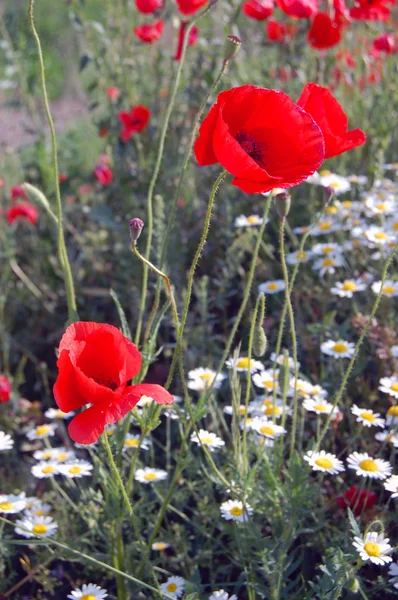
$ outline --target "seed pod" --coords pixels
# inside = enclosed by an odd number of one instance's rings
[[[139,237],[144,226],[144,222],[140,219],[138,218],[134,218],[129,220],[129,225],[131,241],[135,244]]]
[[[236,55],[240,48],[242,44],[241,40],[237,36],[229,35],[226,39],[224,45],[224,63],[228,62]]]
[[[291,198],[290,194],[286,192],[279,193],[275,197],[275,204],[278,214],[281,219],[285,218],[288,214],[290,210],[291,202]]]

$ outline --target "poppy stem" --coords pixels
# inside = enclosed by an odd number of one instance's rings
[[[355,347],[353,355],[350,360],[334,402],[333,408],[327,418],[318,440],[313,450],[315,452],[317,452],[333,417],[334,409],[338,407],[346,386],[363,341],[367,334],[369,328],[376,313],[382,297],[384,284],[388,274],[388,270],[393,261],[398,249],[398,242],[394,247],[384,266],[382,273],[380,289],[368,319],[360,337]]]
[[[75,322],[77,317],[77,308],[72,273],[65,242],[63,227],[63,213],[59,182],[58,156],[57,143],[54,125],[50,109],[46,85],[45,70],[44,62],[40,39],[34,24],[34,0],[29,0],[28,13],[29,22],[36,45],[39,59],[41,81],[44,105],[51,136],[54,180],[58,225],[57,242],[59,259],[63,272],[68,308],[68,316],[70,324]]]

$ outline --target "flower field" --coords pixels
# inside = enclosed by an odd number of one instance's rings
[[[398,12],[394,0],[68,0],[2,0],[0,20],[0,600],[332,600],[343,599],[386,600],[398,597],[398,316],[398,136]]]

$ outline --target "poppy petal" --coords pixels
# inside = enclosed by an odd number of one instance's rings
[[[96,405],[84,410],[74,417],[68,427],[69,434],[74,442],[86,445],[94,443],[104,431],[106,425],[115,423],[118,419],[112,410],[112,406]]]
[[[219,109],[217,104],[213,105],[208,114],[201,124],[199,132],[199,136],[196,141],[194,147],[194,151],[197,161],[200,166],[208,166],[217,163],[218,161],[213,149],[213,132],[217,121]]]
[[[132,409],[135,405],[144,395],[149,397],[159,404],[170,404],[174,402],[174,398],[166,389],[159,385],[155,384],[139,384],[130,386],[125,389],[122,401],[124,403],[134,403]]]

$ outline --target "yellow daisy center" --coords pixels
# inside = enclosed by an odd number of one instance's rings
[[[398,383],[392,383],[391,386],[391,390],[395,392],[398,392]]]
[[[13,507],[13,503],[9,502],[2,502],[4,503],[0,503],[0,510],[4,511],[8,511],[12,509]]]
[[[208,373],[203,373],[205,374],[200,375],[200,379],[204,381],[208,381],[213,377],[212,374]]]
[[[359,248],[360,244],[360,241],[358,240],[352,240],[352,244],[353,248]]]
[[[54,472],[54,467],[49,465],[50,466],[47,466],[43,467],[42,472],[44,474],[49,474]]]
[[[379,232],[375,233],[374,237],[379,240],[385,240],[387,238],[387,234],[383,232]]]
[[[44,511],[40,509],[39,509],[34,512],[35,516],[44,516]]]
[[[328,407],[324,404],[320,403],[314,405],[314,409],[321,412],[326,412],[327,408]]]
[[[366,459],[362,461],[361,461],[359,465],[363,471],[374,472],[378,471],[378,466],[376,462],[372,459]]]
[[[331,188],[337,189],[342,185],[338,182],[331,182],[330,185]]]
[[[346,352],[348,348],[346,344],[342,343],[337,343],[333,346],[332,350],[337,353],[342,353]]]
[[[391,416],[397,417],[398,415],[398,405],[394,405],[396,406],[392,406],[388,409],[387,414]]]
[[[96,597],[92,594],[84,594],[86,595],[82,596],[80,600],[96,600]]]
[[[372,412],[368,411],[365,411],[360,414],[360,415],[362,418],[370,422],[374,422],[375,420],[375,416]]]
[[[241,406],[239,409],[239,413],[240,415],[244,415],[246,411],[245,407]]]
[[[57,457],[58,460],[60,461],[64,461],[68,458],[68,454],[66,453],[60,453]]]
[[[304,251],[299,251],[296,253],[296,257],[298,260],[302,259],[306,259],[307,257],[307,253]]]
[[[274,283],[270,283],[269,285],[268,283],[268,288],[270,291],[274,291],[274,290],[278,289],[278,285]]]
[[[156,479],[156,474],[152,472],[151,472],[144,474],[144,479],[147,481],[151,481]]]
[[[329,170],[325,169],[324,169],[319,172],[320,177],[321,176],[323,177],[327,176],[329,176],[332,174]]]
[[[50,428],[48,426],[44,425],[40,426],[39,425],[36,429],[36,436],[45,435],[49,432]]]
[[[347,209],[352,207],[352,202],[347,200],[343,202],[343,207]]]
[[[376,206],[377,209],[381,211],[383,211],[387,210],[387,205],[384,203],[378,203]]]
[[[52,453],[51,451],[47,451],[43,453],[42,458],[45,460],[47,460],[51,458],[52,457]]]
[[[201,444],[210,445],[212,444],[214,440],[209,436],[203,436],[205,437],[201,437],[200,440],[203,443]]]
[[[262,426],[260,429],[260,433],[266,435],[273,436],[274,434],[274,430],[272,427],[266,426]]]
[[[265,387],[269,390],[272,390],[274,386],[274,382],[271,380],[263,380],[262,382],[264,386]]]
[[[331,258],[330,258],[323,260],[322,266],[325,267],[333,266],[335,264],[335,260]]]
[[[345,281],[343,285],[343,290],[346,291],[354,291],[357,289],[357,285],[352,281]]]
[[[327,246],[323,248],[322,251],[323,254],[328,254],[334,251],[334,248],[330,246]]]
[[[166,549],[167,547],[166,543],[160,542],[156,544],[155,545],[156,550],[157,550],[161,551]]]
[[[38,534],[43,534],[47,533],[48,529],[48,527],[44,524],[35,524],[32,529],[33,533]]]
[[[258,218],[259,217],[252,215],[248,217],[247,216],[247,221],[252,224],[254,224],[258,222]]]
[[[242,515],[243,513],[243,508],[238,506],[237,506],[230,508],[230,514],[236,517],[238,517]]]
[[[244,357],[239,359],[236,366],[239,368],[245,369],[249,368],[249,364],[250,365],[248,357]]]
[[[82,471],[82,467],[76,465],[71,467],[68,470],[70,474],[80,474]]]
[[[325,231],[331,228],[331,224],[329,223],[321,223],[319,226],[320,230]]]
[[[329,459],[325,457],[321,457],[317,459],[316,458],[315,463],[316,465],[322,468],[329,469],[333,466],[333,462]]]
[[[396,223],[395,221],[392,227],[393,230],[398,230],[398,220]]]
[[[167,587],[167,591],[172,593],[176,592],[177,588],[177,584],[175,583],[170,583]]]
[[[282,413],[282,409],[280,407],[276,406],[269,406],[265,409],[264,414],[269,415],[279,415]]]
[[[130,447],[138,447],[139,445],[139,440],[135,439],[129,439],[125,440],[125,446]]]
[[[329,206],[331,207],[328,207],[326,211],[328,215],[329,214],[336,214],[338,210],[337,207],[333,206]],[[333,187],[334,187],[333,183],[332,186]]]
[[[370,556],[375,557],[379,557],[381,553],[381,551],[379,545],[373,542],[368,542],[364,544],[364,549],[366,553]]]
[[[385,286],[384,286],[382,291],[385,293],[389,294],[393,294],[395,292],[395,288],[393,286],[387,285]]]

